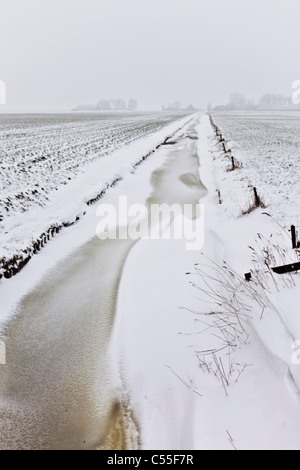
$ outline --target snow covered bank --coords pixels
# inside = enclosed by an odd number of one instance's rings
[[[253,324],[263,341],[270,351],[284,361],[293,378],[300,390],[300,368],[294,359],[297,355],[300,322],[296,299],[300,294],[299,275],[295,273],[280,275],[271,272],[273,267],[299,262],[299,251],[292,249],[291,235],[289,228],[298,221],[297,184],[293,179],[297,173],[294,167],[293,151],[297,150],[298,143],[295,131],[300,125],[300,114],[265,116],[253,116],[250,112],[249,116],[217,116],[216,121],[223,126],[221,130],[226,149],[235,149],[230,156],[234,153],[242,163],[242,167],[230,172],[230,158],[222,150],[207,119],[206,130],[217,186],[221,194],[222,208],[225,218],[222,224],[222,237],[226,239],[226,260],[241,274],[251,271],[255,290],[261,301],[261,305],[256,304]],[[266,207],[262,209],[258,208],[251,214],[242,217],[243,210],[254,203],[253,189],[255,185],[258,189]],[[271,143],[269,138],[276,137],[280,146],[275,155],[270,161],[267,154],[274,153],[274,139]],[[223,132],[223,128],[230,136],[231,142],[227,142],[227,133]]]
[[[266,194],[266,187],[262,183],[258,186],[257,179],[251,180],[255,170],[247,173],[247,163],[233,171],[228,171],[231,161],[218,147],[208,117],[203,120],[203,141],[207,141],[204,153],[206,160],[211,166],[214,175],[215,187],[221,194],[221,206],[218,202],[219,196],[215,196],[216,203],[213,226],[214,232],[223,243],[222,255],[212,259],[220,266],[224,273],[229,270],[234,273],[235,279],[232,283],[235,290],[232,296],[227,293],[223,296],[221,309],[231,312],[238,306],[240,314],[249,315],[250,324],[246,331],[250,336],[250,348],[253,348],[254,356],[257,348],[262,352],[264,347],[270,365],[268,375],[272,372],[278,382],[277,391],[281,390],[282,397],[277,406],[282,411],[293,398],[295,402],[295,419],[289,422],[297,426],[300,413],[299,388],[300,365],[294,360],[299,357],[295,343],[298,339],[300,323],[296,299],[300,294],[299,275],[294,273],[281,275],[273,273],[272,267],[299,261],[299,253],[291,248],[291,235],[280,223],[284,222],[277,216],[285,212],[285,221],[289,226],[293,221],[293,213],[288,211],[289,203],[285,198],[278,199],[276,205],[272,202],[264,209],[258,208],[248,215],[241,216],[243,206],[248,205],[246,194],[253,198],[253,186],[257,185],[262,195]],[[270,440],[267,448],[298,448],[299,429],[295,435],[290,435],[286,428],[287,417],[283,420],[275,435],[271,428],[268,432]],[[261,178],[273,171],[273,166],[265,162],[264,173]],[[247,375],[253,374],[253,370],[249,368],[240,380],[247,382]],[[251,272],[252,279],[248,284],[245,280],[244,273]],[[262,374],[262,385],[267,389],[269,385],[265,381]],[[262,353],[257,363],[260,368],[263,357]],[[253,153],[253,161],[260,157]],[[226,134],[222,132],[223,136],[226,142]],[[231,148],[227,141],[226,148]],[[223,303],[230,301],[229,306]],[[225,261],[227,268],[223,269]],[[274,390],[271,395],[274,400]],[[219,301],[222,297],[221,291]]]

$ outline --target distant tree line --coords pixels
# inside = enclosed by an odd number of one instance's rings
[[[286,97],[280,94],[264,94],[261,98],[259,102],[260,107],[261,106],[270,106],[274,107],[279,106],[290,106],[293,104],[292,101],[292,96]]]
[[[127,101],[120,98],[114,99],[101,99],[97,104],[93,105],[79,105],[75,110],[81,111],[90,110],[103,111],[107,111],[111,110],[120,111],[124,110],[135,111],[138,107],[138,103],[136,99],[132,98]]]
[[[102,99],[97,103],[96,108],[98,110],[130,110],[135,111],[138,107],[138,102],[133,98],[132,98],[127,102],[122,99],[118,98],[116,99]]]
[[[208,112],[213,111],[236,111],[272,109],[290,107],[294,106],[293,105],[291,96],[287,97],[281,94],[264,94],[259,100],[257,104],[253,99],[248,99],[243,95],[239,93],[233,93],[229,95],[229,100],[228,104],[212,107],[210,102],[207,108]]]

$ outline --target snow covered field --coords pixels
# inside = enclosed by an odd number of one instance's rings
[[[45,244],[47,240],[63,227],[72,224],[86,212],[86,205],[103,194],[106,189],[117,182],[132,170],[140,159],[150,153],[180,126],[176,125],[185,115],[168,113],[152,114],[117,113],[34,115],[0,115],[0,231],[1,235],[0,262],[0,277],[4,274],[10,277]]]

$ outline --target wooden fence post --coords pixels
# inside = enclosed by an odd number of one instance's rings
[[[297,241],[296,232],[296,228],[293,224],[291,227],[292,244],[292,248],[295,249],[297,248]]]
[[[257,192],[257,188],[255,187],[253,188],[255,199],[255,204],[257,208],[260,204],[260,200]]]

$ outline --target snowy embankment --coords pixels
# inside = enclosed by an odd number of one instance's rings
[[[128,175],[134,172],[135,168],[188,121],[192,116],[178,117],[157,117],[147,116],[135,118],[123,118],[114,124],[109,120],[100,126],[95,122],[86,121],[76,126],[66,123],[60,132],[59,126],[49,130],[45,125],[33,129],[32,137],[29,119],[29,129],[24,129],[24,134],[30,141],[18,141],[8,149],[4,149],[8,156],[12,153],[10,168],[10,184],[6,190],[7,180],[3,171],[2,180],[4,187],[2,197],[7,206],[5,219],[1,215],[0,280],[3,276],[9,278],[18,273],[36,253],[40,251],[49,239],[66,227],[72,225],[85,215],[88,206],[102,197],[106,191]],[[13,196],[11,180],[15,170],[17,176],[15,187],[19,184],[19,179],[36,188],[34,198],[28,196],[26,191],[16,195],[16,188]],[[21,146],[18,154],[13,154],[15,144]],[[18,164],[19,152],[25,152],[24,158]],[[92,141],[85,141],[90,135],[85,133],[94,132]],[[35,153],[42,156],[32,161]],[[15,130],[12,135],[19,135],[20,131]],[[4,171],[6,167],[4,158],[2,164]],[[112,144],[111,132],[115,140]],[[37,144],[42,148],[34,149]],[[37,143],[32,140],[35,136]],[[62,165],[62,171],[58,172]]]
[[[299,292],[297,274],[275,278],[265,263],[264,255],[270,251],[271,262],[294,255],[289,248],[285,256],[277,244],[284,248],[290,246],[289,234],[284,233],[274,220],[263,214],[266,209],[258,208],[248,215],[238,218],[236,197],[243,198],[241,205],[247,202],[249,193],[244,194],[242,174],[239,169],[231,172],[223,171],[231,160],[227,157],[224,161],[208,117],[204,116],[196,129],[199,137],[197,153],[200,164],[199,174],[209,193],[202,201],[205,208],[205,242],[202,252],[186,252],[184,240],[142,240],[132,250],[126,262],[119,291],[118,310],[111,350],[112,363],[115,367],[116,384],[126,391],[140,428],[142,449],[299,449],[300,423],[300,403],[298,391],[300,367],[292,364],[293,353],[292,344],[298,333],[300,322],[297,318],[297,304],[293,302]],[[252,273],[252,282],[245,282],[244,273]],[[221,192],[222,200],[220,205],[217,190]],[[274,246],[269,246],[274,237]]]
[[[300,336],[300,318],[296,299],[300,296],[299,273],[275,274],[271,268],[297,263],[300,259],[299,250],[293,249],[290,228],[292,224],[298,225],[299,204],[297,198],[298,189],[297,172],[295,168],[297,152],[299,153],[299,140],[296,131],[300,126],[300,114],[268,116],[241,117],[216,117],[212,121],[224,125],[224,129],[229,131],[229,143],[223,127],[217,130],[217,138],[210,123],[206,122],[211,156],[214,162],[215,179],[225,217],[220,235],[226,242],[225,260],[242,276],[250,271],[252,275],[249,293],[253,316],[253,325],[264,343],[272,353],[283,361],[288,369],[288,380],[298,396],[300,388],[299,342]],[[254,187],[256,187],[258,195],[262,207],[255,207]],[[232,171],[232,156],[235,160],[236,169]],[[238,131],[233,142],[234,129]],[[252,145],[249,149],[249,137]],[[248,122],[247,128],[244,121]]]

